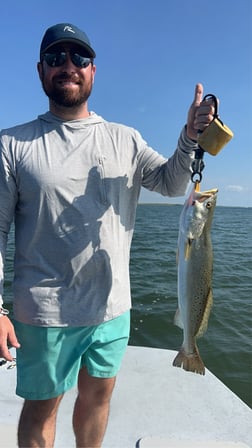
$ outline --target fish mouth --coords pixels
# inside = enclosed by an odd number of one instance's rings
[[[207,199],[213,198],[217,195],[218,191],[218,188],[214,188],[210,190],[200,191],[200,186],[199,182],[196,182],[193,189],[192,190],[190,195],[189,196],[187,205],[188,207],[191,206],[195,205],[195,201],[202,203]]]
[[[205,200],[210,199],[214,200],[216,198],[218,190],[219,189],[215,188],[213,189],[200,192],[195,192],[194,197],[194,201],[198,201],[199,203],[203,203]]]

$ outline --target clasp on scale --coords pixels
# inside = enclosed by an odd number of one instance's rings
[[[193,161],[191,166],[192,168],[192,172],[191,179],[193,183],[200,183],[202,179],[202,172],[205,166],[203,159],[204,154],[204,150],[199,146],[198,147],[195,151],[195,157]]]

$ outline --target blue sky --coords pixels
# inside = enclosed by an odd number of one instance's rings
[[[1,96],[0,129],[30,120],[47,110],[48,104],[40,85],[36,71],[40,42],[46,28],[56,23],[63,22],[73,23],[86,31],[97,53],[96,63],[97,71],[94,89],[89,104],[91,109],[109,120],[123,123],[137,128],[151,146],[167,157],[171,155],[176,145],[179,133],[186,120],[187,112],[193,98],[195,83],[202,82],[206,93],[213,93],[220,98],[219,114],[223,122],[232,129],[235,135],[233,139],[216,157],[205,154],[205,165],[201,189],[219,187],[218,205],[252,206],[252,63],[252,0],[214,0],[208,1],[190,0],[77,0],[73,2],[64,0],[45,0],[41,2],[14,0],[1,4],[1,26],[0,30],[1,64],[0,76]],[[161,197],[157,194],[142,191],[141,202],[183,202],[184,198],[173,200]]]

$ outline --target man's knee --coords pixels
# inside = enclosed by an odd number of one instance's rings
[[[27,418],[41,422],[56,416],[59,405],[64,395],[59,396],[51,399],[43,400],[25,400],[23,407],[22,414]]]
[[[78,387],[79,397],[86,401],[99,404],[106,403],[110,401],[115,384],[116,380],[116,377],[108,378],[99,378],[90,376],[87,371],[85,367],[80,370],[78,381]]]

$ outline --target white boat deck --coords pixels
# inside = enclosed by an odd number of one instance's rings
[[[206,448],[231,448],[252,447],[252,410],[234,394],[219,380],[207,370],[205,377],[171,366],[176,352],[168,350],[134,347],[128,347],[112,399],[109,423],[102,448],[134,448],[139,440],[138,448]],[[16,447],[16,431],[19,414],[22,406],[22,400],[15,395],[15,370],[9,363],[0,367],[0,444],[1,448]],[[59,413],[55,448],[70,448],[75,446],[71,425],[71,413],[76,393],[75,388],[66,394],[61,404]]]

